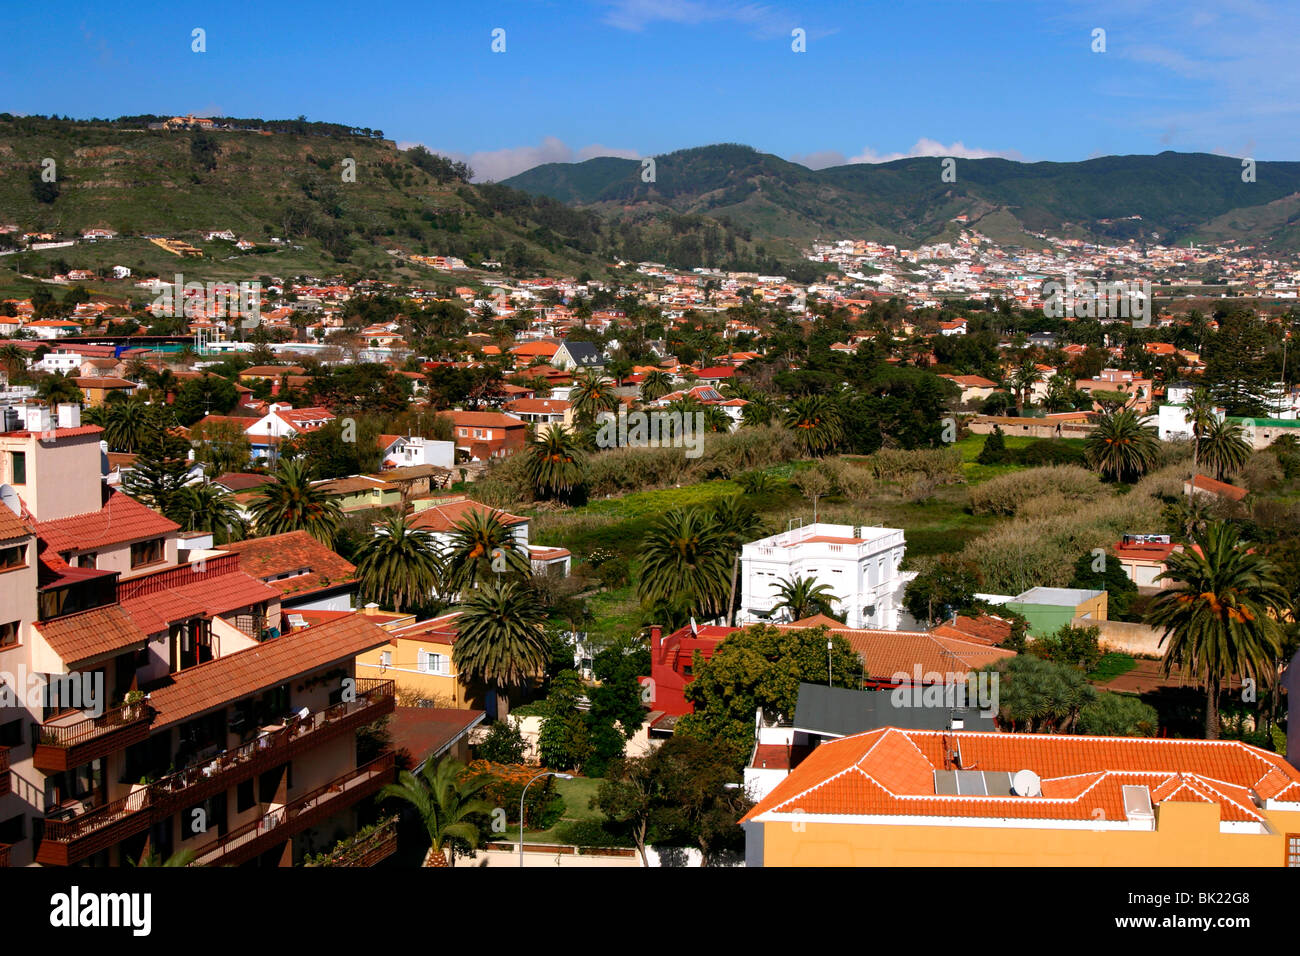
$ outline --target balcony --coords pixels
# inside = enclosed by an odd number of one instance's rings
[[[11,845],[5,844],[0,844],[0,868],[7,868],[10,866],[9,857]]]
[[[326,867],[345,867],[362,868],[371,867],[397,852],[397,817],[392,817],[380,824],[375,830],[364,836],[354,838],[318,865]]]
[[[63,772],[118,751],[146,739],[155,713],[146,703],[120,705],[99,717],[85,717],[78,713],[60,716],[41,726],[37,745],[33,753],[33,764],[36,769],[47,774]]]
[[[258,819],[233,830],[217,840],[197,850],[193,866],[229,866],[244,863],[286,842],[293,836],[347,809],[395,779],[395,754],[389,751],[368,763],[269,812]]]
[[[9,748],[0,746],[0,797],[7,795],[11,792],[11,783],[9,769]]]
[[[48,820],[36,860],[45,865],[71,865],[147,829],[150,825],[280,764],[334,737],[367,724],[395,709],[394,682],[386,680],[357,680],[359,694],[355,701],[343,702],[303,718],[292,718],[282,729],[178,771],[105,806],[64,821]]]

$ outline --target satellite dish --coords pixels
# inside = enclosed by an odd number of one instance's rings
[[[1017,795],[1027,797],[1041,796],[1041,780],[1035,772],[1026,769],[1018,771],[1013,777],[1012,786],[1013,792]]]
[[[7,507],[16,515],[21,517],[22,511],[22,507],[20,499],[15,489],[10,484],[0,484],[0,502]]]

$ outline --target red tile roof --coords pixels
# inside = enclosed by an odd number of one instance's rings
[[[126,495],[115,491],[110,494],[101,509],[83,514],[36,523],[36,532],[49,547],[58,552],[73,552],[92,551],[99,548],[167,535],[179,530],[180,526]]]
[[[987,642],[972,640],[968,637],[916,631],[901,631],[866,629],[852,629],[828,617],[818,616],[776,626],[782,629],[800,629],[824,625],[832,633],[842,636],[863,659],[866,678],[892,683],[900,673],[912,680],[918,665],[923,677],[938,673],[945,681],[962,678],[969,672],[1015,655],[1015,651],[989,646]]]
[[[5,506],[0,506],[0,541],[10,541],[27,537],[34,533],[25,521]]]
[[[35,627],[61,660],[70,668],[100,656],[123,651],[136,646],[143,647],[148,641],[149,635],[140,629],[119,605],[109,605],[38,623]]]
[[[498,510],[466,498],[461,497],[451,499],[420,511],[416,513],[407,520],[409,528],[435,532],[451,532],[457,524],[471,514],[476,513],[495,515],[501,524],[508,527],[527,521],[529,519]]]
[[[386,644],[390,638],[387,633],[360,614],[351,614],[344,618],[283,636],[171,675],[150,691],[150,704],[158,713],[153,726],[154,730],[176,724],[244,697],[339,663],[353,660],[359,654]]]
[[[156,634],[166,630],[170,624],[192,617],[212,617],[264,602],[279,602],[281,592],[240,570],[238,554],[166,569],[155,574],[130,579],[119,584],[119,602],[138,626],[150,634]]]
[[[1018,820],[1126,820],[1122,787],[1128,784],[1149,787],[1154,805],[1170,798],[1219,804],[1221,821],[1262,822],[1248,790],[1253,789],[1261,798],[1300,803],[1300,772],[1278,755],[1235,741],[1215,741],[927,731],[886,728],[827,743],[817,748],[743,819],[751,820],[769,813],[812,813],[855,817],[888,816]],[[960,766],[987,772],[1035,771],[1041,779],[1041,797],[1005,795],[937,795],[934,772],[956,767],[945,754],[959,754]]]
[[[413,759],[413,766],[417,766],[429,757],[436,757],[448,749],[467,732],[485,719],[485,711],[447,708],[396,707],[392,715],[389,728],[394,749],[406,751]]]
[[[240,555],[240,566],[242,570],[276,588],[285,597],[299,597],[328,587],[332,588],[355,581],[356,567],[304,531],[296,531],[232,543],[223,549]],[[281,574],[304,571],[282,580],[269,580]]]
[[[1222,482],[1204,475],[1197,474],[1188,483],[1195,489],[1207,492],[1236,501],[1241,501],[1248,494],[1248,490]]]

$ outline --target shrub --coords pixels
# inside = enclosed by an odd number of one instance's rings
[[[1153,737],[1158,729],[1158,711],[1135,696],[1112,692],[1100,692],[1094,700],[1084,706],[1080,711],[1079,728],[1083,733],[1105,736]]]
[[[592,819],[567,821],[557,828],[556,835],[560,842],[581,847],[631,847],[635,845],[630,835],[625,832],[613,832],[603,821]]]
[[[1047,660],[1076,667],[1086,673],[1090,672],[1097,666],[1103,655],[1099,645],[1099,628],[1095,626],[1079,627],[1064,625],[1052,634],[1040,637],[1027,644],[1027,650],[1034,655]]]
[[[540,771],[537,767],[520,764],[499,764],[484,760],[475,760],[468,765],[467,776],[484,773],[493,778],[481,793],[482,798],[496,807],[504,809],[508,823],[518,824],[520,800],[523,789]],[[565,804],[563,797],[556,790],[554,777],[545,777],[528,787],[524,809],[525,827],[532,830],[544,830],[554,826],[563,815]]]
[[[934,449],[880,449],[867,458],[867,464],[875,478],[884,481],[897,481],[917,475],[943,482],[958,481],[961,477],[961,452],[954,448],[946,447]]]
[[[509,764],[523,764],[526,743],[518,727],[509,722],[496,721],[492,725],[484,741],[478,745],[476,752],[481,759],[494,763]]]
[[[1056,494],[1070,500],[1087,499],[1101,494],[1103,487],[1097,475],[1083,468],[1071,465],[1060,465],[1032,469],[1001,475],[971,489],[970,494],[971,510],[976,514],[1017,514],[1020,507],[1028,501]]]

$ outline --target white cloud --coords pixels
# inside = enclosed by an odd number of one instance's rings
[[[636,159],[641,155],[635,150],[593,144],[574,149],[555,136],[546,136],[538,145],[511,147],[495,150],[466,153],[429,147],[432,151],[466,163],[475,171],[475,182],[500,181],[542,164],[580,162],[600,156],[611,156]],[[408,149],[418,144],[414,142],[401,142],[398,149]]]
[[[796,18],[775,8],[760,3],[706,2],[699,0],[615,0],[609,3],[604,22],[613,27],[638,33],[651,23],[662,22],[691,26],[707,23],[726,22],[737,23],[751,28],[758,34],[773,34],[786,33],[797,24]]]
[[[1021,154],[1015,150],[992,150],[970,147],[958,140],[947,146],[936,140],[922,137],[908,151],[881,153],[871,147],[865,147],[857,155],[847,158],[838,150],[827,150],[792,156],[791,160],[813,169],[820,169],[838,165],[865,163],[875,164],[916,157],[949,157],[966,159],[1001,158],[1022,160]]]

